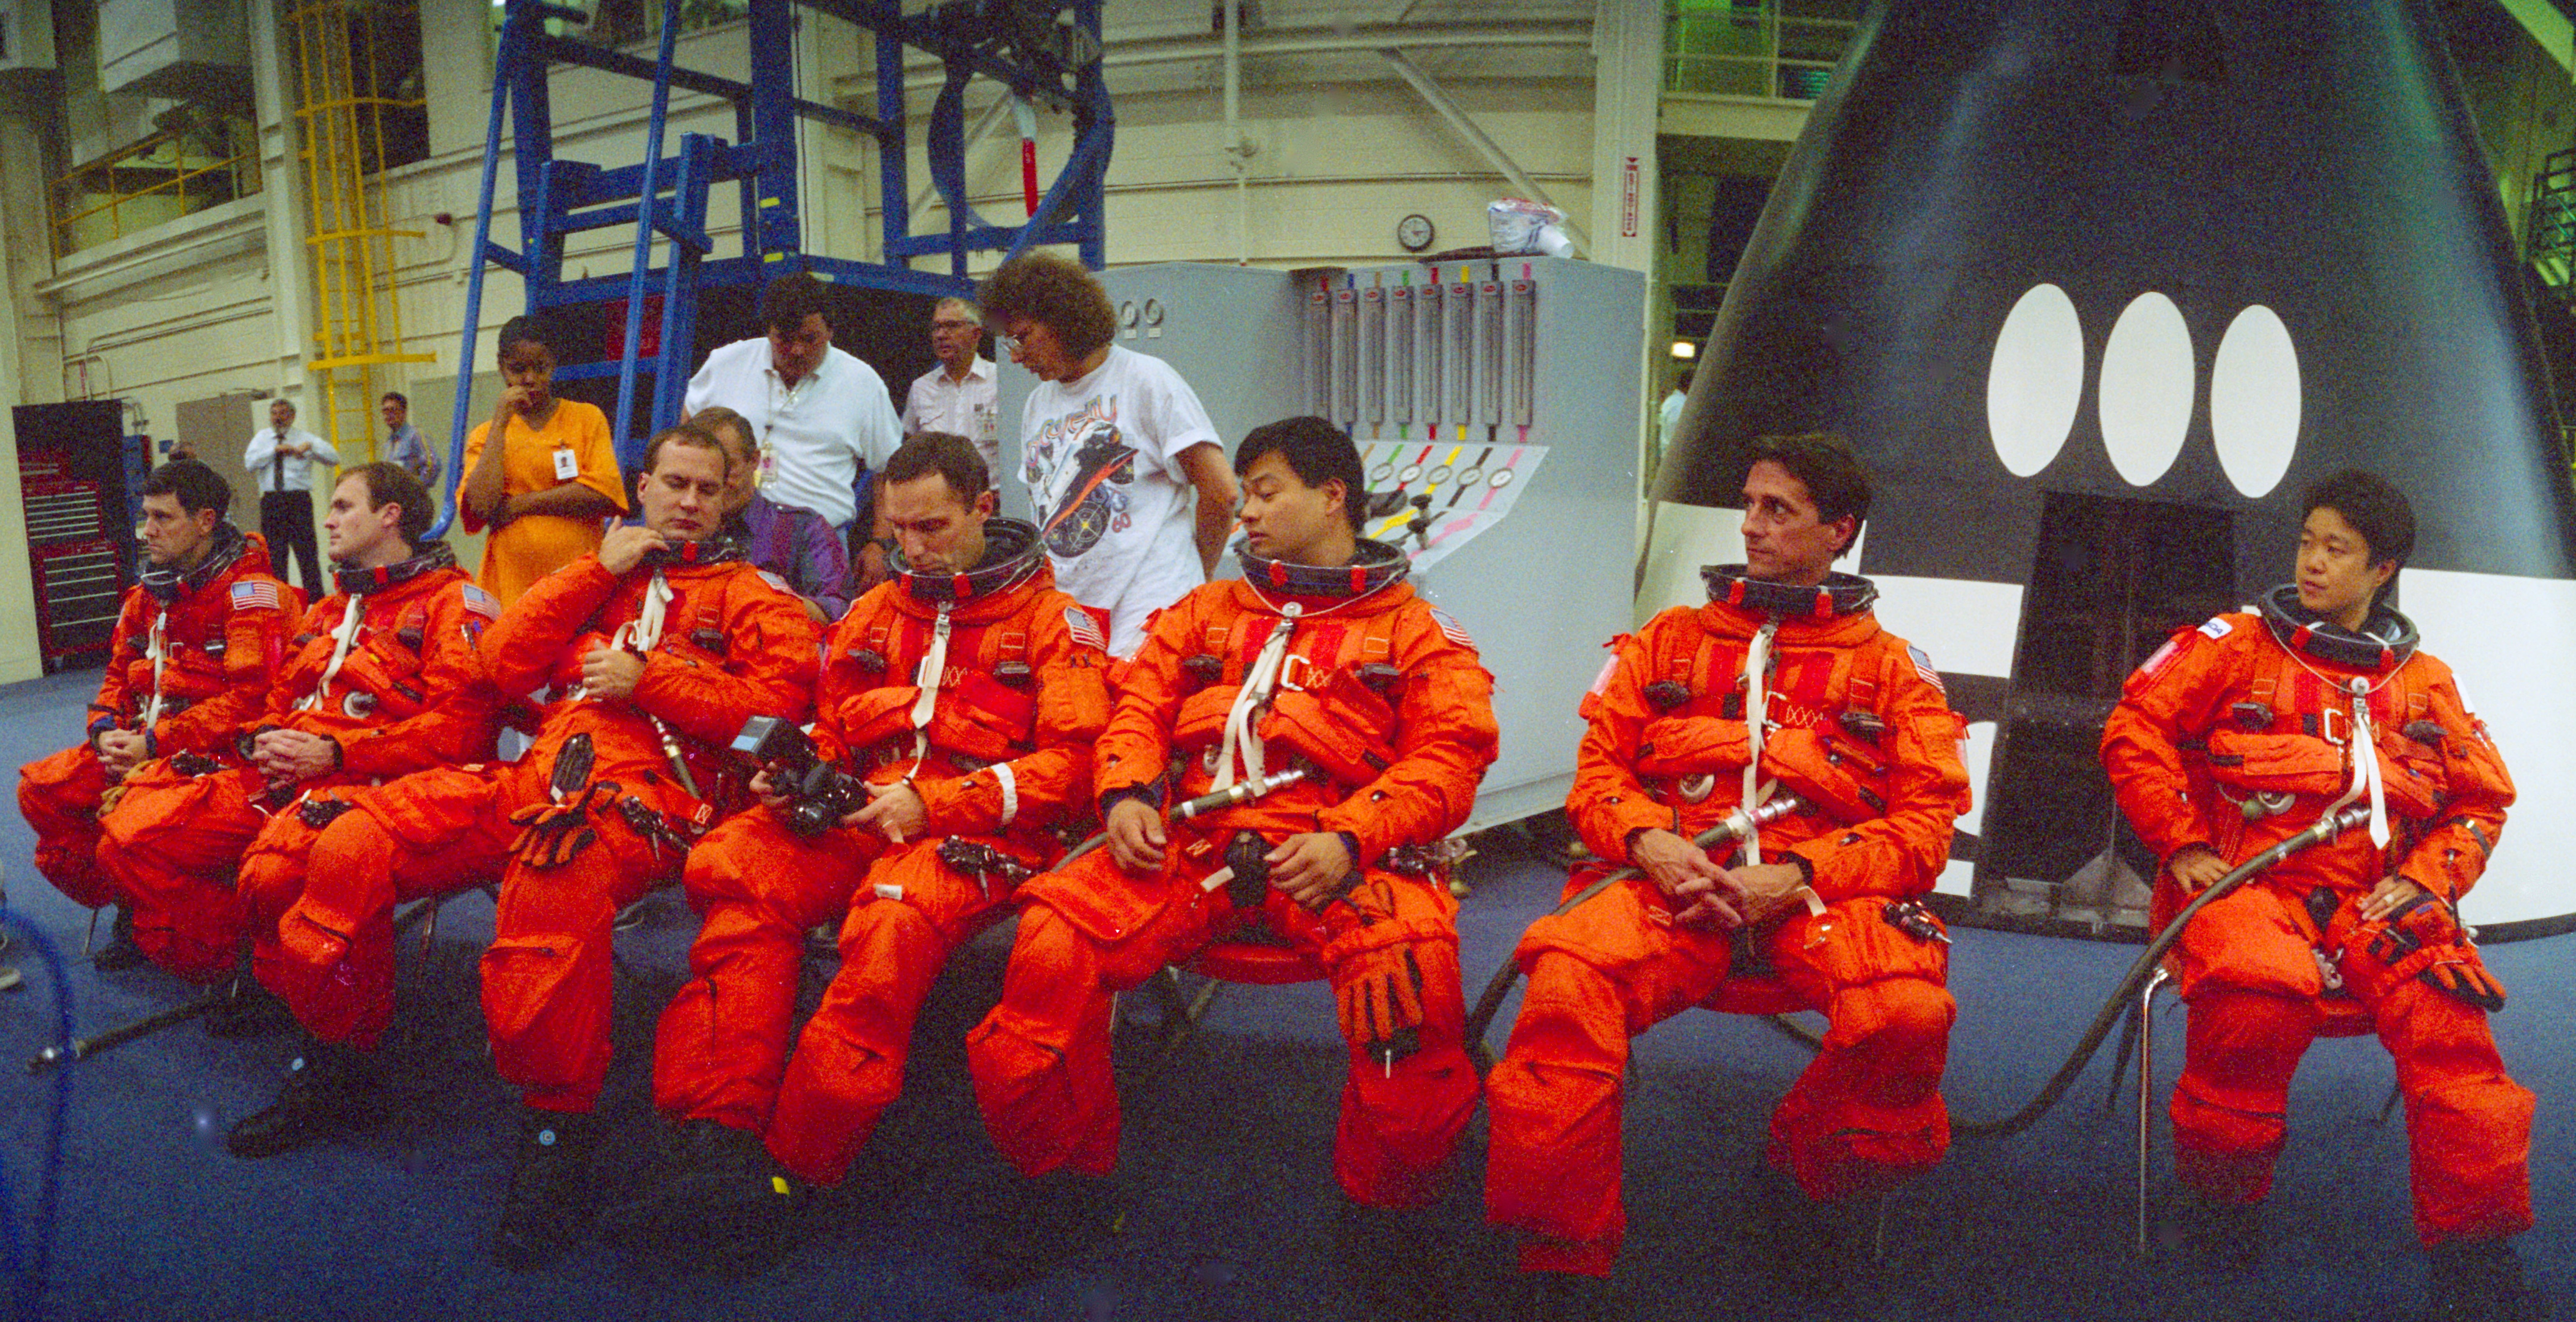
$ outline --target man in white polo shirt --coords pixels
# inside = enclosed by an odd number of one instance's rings
[[[932,344],[940,365],[912,382],[902,418],[905,435],[942,431],[972,440],[997,482],[1004,471],[999,454],[997,415],[997,374],[995,364],[979,355],[983,328],[980,311],[968,300],[953,297],[940,300],[933,313]]]
[[[1080,264],[1049,254],[1029,254],[1003,264],[981,286],[980,301],[1017,363],[1041,379],[1023,403],[1021,472],[1061,589],[1111,617],[1109,652],[1127,657],[1143,642],[1147,618],[1207,580],[1233,529],[1237,485],[1219,436],[1196,394],[1168,363],[1115,345],[1116,313],[1105,291]]]
[[[331,584],[322,575],[312,495],[312,466],[315,461],[335,466],[340,462],[335,450],[323,439],[294,425],[297,409],[288,400],[276,399],[269,406],[270,426],[252,435],[244,453],[244,467],[254,475],[261,495],[261,529],[279,579],[286,579],[290,553],[294,558],[298,585],[311,597],[319,598]]]
[[[720,403],[745,417],[758,444],[757,489],[744,515],[752,536],[749,559],[777,575],[836,619],[858,588],[852,584],[845,531],[858,512],[854,489],[859,473],[885,460],[901,444],[902,428],[883,380],[869,365],[831,344],[831,329],[823,316],[822,283],[800,272],[772,281],[764,292],[760,313],[766,336],[725,345],[711,352],[685,391],[684,414]]]

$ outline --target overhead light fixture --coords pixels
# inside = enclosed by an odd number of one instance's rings
[[[1696,345],[1690,340],[1677,340],[1672,343],[1670,353],[1672,358],[1679,360],[1691,360],[1696,358]]]

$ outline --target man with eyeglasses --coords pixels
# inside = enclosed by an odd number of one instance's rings
[[[940,365],[912,382],[901,419],[906,437],[928,432],[946,433],[970,438],[992,474],[1001,474],[997,417],[997,371],[994,363],[979,353],[984,328],[979,310],[968,300],[953,297],[940,300],[934,311],[931,342]]]
[[[1109,652],[1123,658],[1142,644],[1150,614],[1180,599],[1211,575],[1233,526],[1237,486],[1213,423],[1194,392],[1169,363],[1116,345],[1117,314],[1104,288],[1077,262],[1035,252],[1003,264],[981,286],[980,301],[1015,363],[1040,378],[1022,405],[1020,471],[1061,589],[1110,616]]]

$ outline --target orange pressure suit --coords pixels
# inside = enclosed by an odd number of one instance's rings
[[[391,1013],[391,910],[401,901],[500,880],[495,940],[481,958],[482,1001],[497,1068],[533,1108],[588,1112],[608,1068],[612,923],[617,911],[675,873],[692,839],[741,797],[722,751],[751,715],[802,716],[812,683],[817,635],[797,599],[745,562],[729,543],[700,542],[657,553],[622,576],[586,555],[538,581],[485,631],[482,650],[493,687],[505,698],[549,687],[536,742],[516,764],[425,771],[368,791],[325,791],[313,800],[343,806],[296,869],[308,879],[280,925],[275,957],[259,961],[260,977],[319,1039],[371,1046]],[[579,693],[582,656],[604,644],[642,654],[644,673],[628,699],[592,700]]]
[[[1304,781],[1170,827],[1164,865],[1146,876],[1124,873],[1104,848],[1022,886],[1023,914],[999,1006],[968,1035],[968,1057],[988,1129],[1002,1154],[1024,1174],[1107,1175],[1116,1161],[1120,1118],[1110,1068],[1111,996],[1256,919],[1323,966],[1338,1000],[1352,1064],[1343,1092],[1334,1169],[1344,1191],[1360,1205],[1402,1209],[1426,1204],[1474,1104],[1478,1081],[1465,1053],[1453,900],[1434,878],[1393,869],[1463,824],[1497,744],[1490,679],[1465,635],[1402,581],[1408,562],[1390,547],[1362,540],[1354,565],[1323,569],[1242,556],[1246,579],[1207,583],[1161,613],[1123,676],[1114,714],[1094,756],[1093,784],[1105,805],[1135,795],[1159,808],[1286,769],[1305,769]],[[1223,873],[1291,834],[1341,832],[1353,852],[1352,887],[1312,914],[1265,884],[1239,904]]]
[[[244,723],[221,765],[167,760],[137,770],[106,814],[99,860],[133,908],[136,942],[156,963],[185,978],[210,983],[235,971],[243,935],[269,942],[294,892],[280,884],[258,893],[252,883],[289,880],[273,869],[235,881],[235,871],[257,836],[279,836],[271,846],[301,855],[313,831],[292,808],[309,790],[379,783],[408,773],[488,757],[493,739],[492,708],[474,641],[499,604],[472,584],[442,542],[394,567],[337,570],[335,592],[308,611],[263,711]],[[257,730],[292,729],[331,738],[339,751],[338,769],[274,792],[245,755]]]
[[[726,821],[690,852],[684,881],[704,924],[690,954],[692,974],[661,1019],[655,1057],[656,1105],[679,1120],[711,1119],[766,1138],[782,1165],[813,1183],[836,1184],[900,1088],[914,1016],[951,951],[1008,911],[1014,879],[1051,865],[1065,850],[1068,829],[1088,819],[1089,748],[1109,719],[1101,631],[1054,582],[1033,526],[998,518],[987,522],[988,554],[976,571],[962,575],[899,574],[861,597],[830,635],[817,701],[816,753],[882,785],[909,779],[928,813],[919,837],[895,844],[883,832],[837,827],[802,836],[766,805]],[[805,931],[841,919],[841,970],[787,1057]]]
[[[2504,1238],[2532,1226],[2528,1171],[2533,1095],[2506,1077],[2486,1016],[2503,998],[2453,914],[2497,842],[2513,791],[2505,766],[2441,661],[2416,650],[2413,625],[2383,609],[2360,637],[2298,611],[2294,586],[2268,594],[2259,613],[2226,614],[2178,634],[2134,673],[2106,724],[2102,754],[2123,813],[2160,860],[2204,844],[2232,866],[2309,826],[2342,801],[2370,804],[2356,751],[2377,765],[2384,837],[2360,827],[2293,855],[2197,913],[2174,947],[2180,993],[2189,1007],[2185,1068],[2171,1098],[2178,1176],[2214,1203],[2249,1205],[2265,1198],[2285,1136],[2288,1084],[2332,997],[2360,1006],[2394,1059],[2407,1106],[2416,1228],[2423,1244]],[[2411,880],[2431,898],[2380,921],[2360,922],[2355,905],[2389,874]],[[2160,927],[2186,898],[2166,871],[2154,896]]]
[[[1971,801],[1957,742],[1961,729],[1927,660],[1877,624],[1868,581],[1838,573],[1816,588],[1760,583],[1729,567],[1707,570],[1711,602],[1662,612],[1635,635],[1622,637],[1580,710],[1587,723],[1567,813],[1602,865],[1569,878],[1568,896],[1612,866],[1630,863],[1633,837],[1651,827],[1692,838],[1725,820],[1744,802],[1747,777],[1807,806],[1759,829],[1759,860],[1800,866],[1813,898],[1784,917],[1738,932],[1675,925],[1675,903],[1642,874],[1619,882],[1570,912],[1533,923],[1515,953],[1530,983],[1505,1055],[1486,1081],[1492,1135],[1486,1193],[1491,1220],[1523,1230],[1523,1268],[1608,1276],[1625,1228],[1620,1192],[1622,1080],[1632,1035],[1695,1005],[1747,1009],[1732,978],[1767,976],[1799,1007],[1823,1011],[1831,1022],[1821,1050],[1772,1115],[1769,1157],[1818,1202],[1883,1191],[1932,1167],[1946,1150],[1950,1125],[1938,1090],[1955,1006],[1945,988],[1947,937],[1917,899],[1931,889],[1948,855],[1953,820]],[[1767,656],[1757,741],[1744,677],[1757,644]]]
[[[152,758],[227,752],[236,728],[258,714],[282,662],[285,642],[303,605],[303,594],[272,577],[264,542],[256,535],[219,523],[206,556],[186,573],[152,567],[127,595],[111,638],[109,658],[97,697],[90,706],[89,741],[21,767],[19,805],[36,837],[34,860],[37,870],[74,901],[93,908],[123,899],[98,863],[100,808],[110,786],[94,746],[98,735],[111,729],[148,731]]]

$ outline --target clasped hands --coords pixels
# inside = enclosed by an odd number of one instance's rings
[[[1795,904],[1806,883],[1804,872],[1793,864],[1765,863],[1728,868],[1717,862],[1704,848],[1672,831],[1652,828],[1638,835],[1630,850],[1631,858],[1642,872],[1677,905],[1675,921],[1683,926],[1733,929],[1762,922]]]

